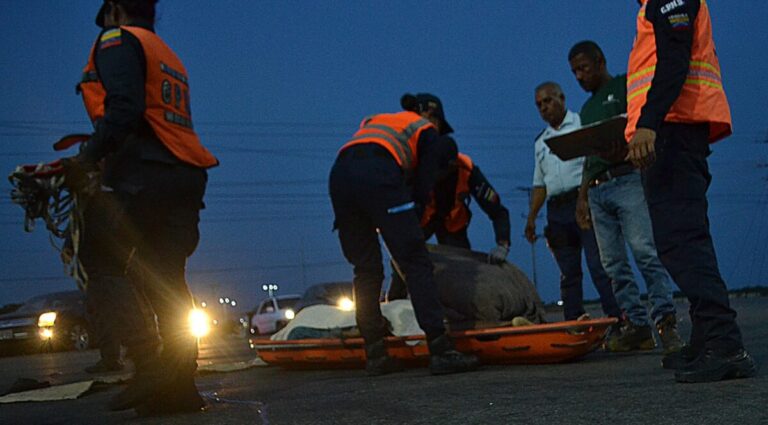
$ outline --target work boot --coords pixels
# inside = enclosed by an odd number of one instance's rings
[[[624,352],[638,350],[652,350],[656,346],[650,325],[636,325],[628,320],[625,325],[621,330],[620,336],[609,340],[606,344],[607,351],[616,352]]]
[[[163,389],[158,393],[157,397],[149,399],[135,407],[136,414],[141,417],[159,416],[183,413],[190,413],[201,412],[207,409],[207,405],[200,395],[194,382],[194,376],[187,376],[163,385]]]
[[[456,351],[452,342],[448,336],[444,334],[437,338],[429,342],[430,357],[429,368],[431,374],[436,375],[467,372],[477,369],[479,362],[476,356],[462,353]]]
[[[676,370],[683,369],[688,364],[695,360],[697,356],[696,351],[690,345],[683,345],[680,350],[664,355],[661,360],[662,368],[672,370]]]
[[[617,345],[621,334],[622,329],[628,321],[621,319],[619,321],[609,326],[602,348],[606,351],[611,351],[608,347]]]
[[[757,372],[757,368],[751,356],[743,349],[739,349],[732,353],[727,355],[721,355],[716,353],[712,350],[707,350],[702,353],[692,362],[675,372],[675,378],[677,382],[684,383],[699,383],[712,382],[731,379],[746,378],[755,376]]]
[[[84,369],[87,373],[94,374],[106,373],[113,372],[121,371],[124,369],[124,365],[122,361],[118,360],[112,361],[107,361],[102,359],[93,365],[89,366]]]
[[[369,376],[378,376],[402,371],[404,368],[399,360],[388,355],[383,339],[374,343],[366,345],[366,371]]]
[[[149,399],[156,396],[163,387],[164,381],[159,363],[159,358],[156,356],[149,356],[149,358],[134,358],[133,361],[136,368],[136,372],[125,389],[113,397],[109,404],[110,410],[117,411],[130,409],[135,407]]]
[[[656,325],[656,328],[659,334],[662,343],[663,351],[665,356],[681,350],[684,344],[678,332],[677,327],[676,318],[674,314],[668,314],[661,319]]]

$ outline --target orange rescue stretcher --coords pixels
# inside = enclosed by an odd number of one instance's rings
[[[572,321],[517,327],[503,327],[451,332],[457,351],[476,355],[483,364],[541,364],[565,362],[579,358],[597,349],[603,341],[609,326],[616,322],[615,317],[581,321]],[[259,357],[267,363],[289,369],[345,369],[364,368],[366,359],[363,338],[330,339],[306,339],[282,341],[262,340],[252,340],[251,342]],[[407,366],[414,367],[423,366],[428,363],[429,355],[424,335],[417,336],[387,337],[385,341],[389,355],[398,359]]]

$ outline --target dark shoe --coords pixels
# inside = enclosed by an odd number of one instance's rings
[[[163,379],[163,375],[157,358],[143,358],[139,360],[135,358],[134,363],[136,367],[136,372],[125,389],[113,397],[109,404],[110,410],[117,411],[133,408],[153,397],[157,396],[161,391],[168,379]]]
[[[183,413],[193,413],[205,411],[207,409],[207,405],[198,392],[194,383],[194,379],[190,377],[184,384],[178,383],[172,385],[166,384],[165,389],[156,397],[136,406],[135,410],[138,416],[142,417],[159,416]]]
[[[661,360],[662,368],[672,370],[678,370],[683,368],[690,363],[696,358],[696,352],[690,345],[684,345],[680,350],[664,355]]]
[[[634,325],[631,321],[627,321],[625,326],[621,330],[620,337],[610,339],[606,344],[607,351],[616,352],[624,352],[638,350],[652,350],[656,346],[650,325]]]
[[[87,373],[96,374],[114,372],[123,370],[124,366],[123,362],[119,361],[106,361],[102,359],[94,365],[89,366],[84,369]]]
[[[452,342],[447,335],[443,335],[429,342],[430,354],[431,352],[429,367],[431,374],[437,375],[466,372],[476,370],[479,365],[479,359],[475,356],[462,353],[455,350]]]
[[[608,347],[618,345],[618,341],[621,336],[621,331],[624,326],[626,326],[627,320],[620,319],[619,321],[611,325],[608,329],[602,348],[606,351],[611,351]]]
[[[681,350],[684,344],[678,332],[677,327],[676,318],[674,314],[668,314],[661,319],[656,325],[662,344],[664,354],[667,355]]]
[[[366,354],[367,358],[366,363],[366,373],[370,376],[378,376],[402,371],[404,368],[400,361],[395,358],[389,356],[388,354],[383,339],[372,344],[366,345]]]
[[[684,383],[696,383],[713,382],[730,379],[747,378],[755,376],[757,372],[757,368],[751,356],[744,349],[740,349],[729,355],[720,355],[711,350],[707,350],[700,355],[692,362],[675,372],[675,378],[677,382]]]

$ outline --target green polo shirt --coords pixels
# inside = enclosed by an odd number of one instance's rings
[[[591,96],[584,104],[580,112],[581,124],[585,125],[610,118],[618,115],[626,113],[627,108],[626,93],[626,74],[616,76],[603,87]],[[591,180],[601,173],[605,171],[610,167],[610,163],[596,156],[586,157],[584,172],[586,178]]]

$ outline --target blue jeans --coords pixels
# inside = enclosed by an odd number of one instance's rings
[[[615,298],[610,279],[604,270],[600,262],[599,252],[593,231],[579,229],[575,219],[575,211],[576,201],[554,207],[548,203],[547,208],[547,219],[548,223],[545,232],[548,244],[561,271],[560,283],[561,295],[564,306],[564,320],[574,320],[584,313],[583,302],[581,254],[583,248],[585,254],[589,271],[594,285],[600,297],[602,308],[605,314],[611,317],[621,317],[621,311]]]
[[[647,311],[640,298],[640,291],[629,262],[626,249],[628,243],[636,264],[644,279],[651,304],[651,318],[657,323],[666,315],[676,313],[672,298],[671,285],[668,275],[657,254],[648,209],[645,198],[640,173],[634,172],[607,181],[589,189],[589,202],[595,234],[603,267],[614,282],[614,291],[617,301],[629,320],[636,325],[648,325]]]

